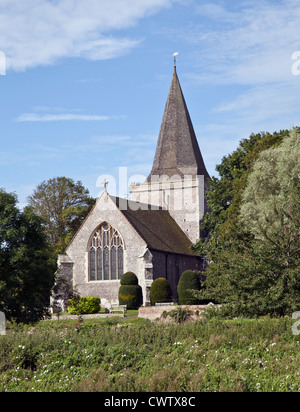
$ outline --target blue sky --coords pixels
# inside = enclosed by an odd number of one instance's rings
[[[0,187],[17,193],[21,207],[39,182],[58,176],[66,176],[82,182],[94,197],[102,191],[100,183],[103,175],[118,177],[118,167],[128,167],[128,178],[138,181],[136,175],[147,176],[151,169],[160,126],[173,72],[173,53],[178,51],[177,70],[203,156],[210,175],[216,175],[215,168],[222,158],[236,148],[240,140],[260,131],[273,131],[300,125],[300,54],[295,54],[300,48],[300,2],[295,0],[250,1],[206,0],[32,0],[0,0],[0,51],[6,55],[6,75],[0,75]]]

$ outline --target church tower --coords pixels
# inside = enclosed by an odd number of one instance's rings
[[[161,126],[159,137],[152,169],[145,183],[130,185],[130,199],[134,201],[148,204],[168,210],[170,214],[190,240],[194,243],[200,239],[200,222],[207,211],[206,198],[205,194],[208,189],[208,181],[210,177],[206,169],[180,83],[175,65],[172,81]]]

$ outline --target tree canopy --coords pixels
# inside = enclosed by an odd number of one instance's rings
[[[289,134],[289,130],[282,130],[273,134],[262,132],[257,134],[253,134],[247,139],[242,139],[237,149],[230,154],[223,157],[222,162],[215,167],[220,177],[213,177],[210,181],[210,188],[206,194],[208,205],[210,212],[206,214],[202,225],[202,229],[209,234],[209,242],[201,240],[194,246],[194,250],[201,254],[208,255],[210,260],[221,249],[225,249],[227,240],[231,242],[233,238],[239,240],[247,235],[238,222],[238,218],[243,192],[246,186],[248,176],[252,169],[261,152],[269,148],[278,146]]]
[[[27,207],[21,212],[17,207],[17,197],[0,189],[0,311],[4,312],[7,319],[19,322],[34,322],[39,320],[48,314],[48,310],[51,292],[55,279],[55,269],[51,263],[48,243],[43,220],[35,214],[32,208]]]
[[[91,197],[88,190],[84,187],[80,181],[76,182],[72,179],[64,177],[58,177],[42,182],[34,191],[32,195],[28,198],[29,205],[33,207],[36,213],[40,215],[45,221],[50,243],[54,252],[59,253],[63,253],[68,244],[95,203],[95,199]]]
[[[299,241],[300,219],[300,130],[294,129],[281,145],[262,152],[259,158],[254,165],[253,171],[249,176],[245,190],[242,197],[242,203],[240,213],[240,219],[250,233],[257,239],[268,243],[276,249],[277,256],[279,253],[281,258],[288,266],[293,257],[299,254],[300,248]]]
[[[205,217],[204,227],[212,229],[209,242],[200,242],[193,248],[200,253],[206,251],[211,263],[207,273],[207,280],[201,296],[223,304],[235,316],[243,315],[248,316],[270,314],[283,315],[295,311],[300,303],[300,277],[299,260],[300,242],[299,238],[300,216],[299,196],[300,192],[299,178],[300,174],[300,130],[296,128],[290,132],[282,131],[280,133],[253,135],[247,140],[242,141],[237,151],[224,158],[219,168],[221,179],[213,179],[211,189],[208,195],[212,214]]]

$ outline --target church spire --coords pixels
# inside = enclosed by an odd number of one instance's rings
[[[183,179],[184,175],[191,175],[195,177],[198,175],[204,175],[205,178],[209,178],[201,153],[188,110],[179,81],[175,63],[173,77],[166,105],[161,127],[154,161],[151,173],[148,177],[147,181],[151,181],[152,176],[159,176],[166,175],[170,177],[179,176]]]

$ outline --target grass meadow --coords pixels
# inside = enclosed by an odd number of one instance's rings
[[[231,320],[210,319],[180,324],[162,322],[158,323],[140,319],[136,317],[80,321],[68,320],[43,321],[33,326],[8,325],[6,336],[0,336],[0,392],[272,392],[295,392],[300,390],[300,338],[292,334],[292,320],[288,318],[271,319],[267,318],[252,320],[241,319]]]

